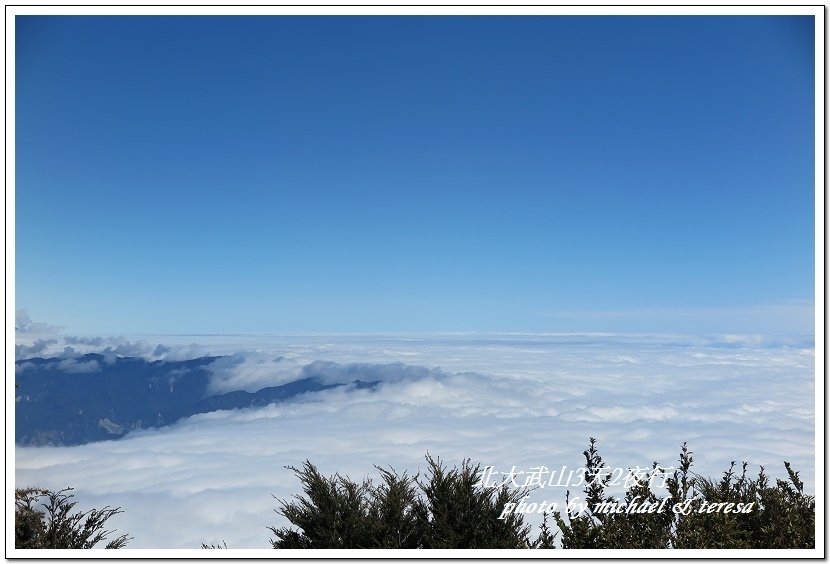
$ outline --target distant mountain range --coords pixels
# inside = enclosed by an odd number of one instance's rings
[[[219,357],[205,357],[181,361],[150,361],[142,358],[105,356],[98,354],[87,354],[71,358],[34,358],[16,361],[15,443],[19,445],[73,445],[118,438],[132,430],[166,426],[191,415],[213,411],[260,406],[287,400],[304,393],[311,393],[342,386],[347,384],[324,384],[318,377],[307,376],[283,385],[263,388],[255,392],[239,391],[217,394],[208,391],[212,373],[206,368]],[[379,383],[356,380],[349,385],[358,388],[373,388]]]

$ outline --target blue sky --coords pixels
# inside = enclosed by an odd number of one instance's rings
[[[812,17],[16,17],[16,307],[76,333],[491,331],[809,331],[814,291],[814,34]]]

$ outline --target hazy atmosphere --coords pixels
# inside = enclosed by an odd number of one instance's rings
[[[314,461],[324,474],[377,475],[373,465],[423,472],[426,452],[454,464],[468,458],[500,469],[579,466],[591,436],[610,466],[676,465],[683,441],[695,452],[695,471],[716,477],[738,460],[785,478],[784,460],[791,462],[813,494],[816,476],[815,18],[811,16],[350,16],[16,16],[14,23],[14,286],[15,334],[15,399],[7,399],[7,453],[14,455],[14,486],[73,487],[82,507],[120,506],[111,526],[134,537],[126,548],[190,548],[223,540],[231,548],[267,548],[278,501],[299,492],[298,480],[285,466]],[[562,487],[534,492],[534,499],[565,500]]]

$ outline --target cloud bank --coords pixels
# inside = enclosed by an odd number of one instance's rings
[[[675,464],[681,442],[689,441],[698,473],[717,476],[735,459],[763,465],[772,476],[783,476],[782,460],[791,461],[811,491],[815,482],[814,455],[814,352],[810,338],[781,345],[713,337],[603,335],[493,335],[289,337],[207,337],[197,342],[199,351],[230,354],[212,367],[215,389],[252,389],[313,375],[337,383],[359,380],[382,382],[373,390],[344,387],[323,391],[265,407],[199,414],[162,429],[131,432],[123,439],[67,448],[15,448],[15,484],[74,488],[84,506],[120,505],[125,510],[112,525],[133,535],[132,548],[196,548],[203,542],[226,541],[231,548],[268,548],[267,525],[280,524],[271,494],[284,499],[300,491],[293,474],[282,467],[311,459],[327,475],[338,471],[356,478],[374,473],[374,463],[412,472],[424,469],[423,455],[428,451],[452,464],[468,457],[505,471],[541,466],[579,468],[588,436],[597,437],[601,454],[610,466],[647,466],[655,460],[667,465]],[[162,353],[189,348],[190,336],[166,341]],[[535,491],[536,501],[564,499],[564,490]],[[116,343],[104,340],[96,345],[116,349]],[[155,353],[158,343],[141,349]],[[92,343],[62,344],[84,348]]]

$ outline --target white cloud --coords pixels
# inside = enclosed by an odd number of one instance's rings
[[[151,343],[142,339],[128,339],[122,336],[116,337],[88,337],[66,336],[55,338],[39,338],[43,333],[25,333],[16,335],[15,359],[22,360],[35,357],[50,358],[76,358],[89,353],[101,354],[107,357],[141,357],[150,360],[186,360],[207,355],[204,347],[195,343],[184,343],[173,346],[167,346],[157,343]]]
[[[82,361],[71,358],[64,359],[58,363],[58,369],[68,373],[74,373],[76,374],[97,372],[101,370],[100,364],[95,360]]]
[[[27,309],[15,309],[15,333],[27,333],[41,335],[50,335],[59,333],[64,328],[55,326],[40,322],[33,322],[30,317]]]
[[[45,354],[46,354],[49,349],[59,342],[55,339],[36,339],[32,345],[15,344],[15,359],[18,360],[31,358]]]
[[[299,379],[302,368],[282,357],[254,352],[237,353],[217,359],[207,367],[211,372],[213,376],[210,383],[210,392],[215,393],[222,393],[237,390],[242,390],[254,392],[265,387],[281,385]]]
[[[413,472],[424,469],[423,454],[428,451],[454,464],[467,457],[506,471],[512,467],[579,467],[589,435],[597,437],[601,454],[611,466],[649,465],[654,459],[668,466],[676,462],[681,442],[688,441],[695,454],[696,471],[718,476],[735,459],[763,465],[772,476],[783,477],[782,459],[791,461],[811,490],[814,483],[814,352],[811,346],[770,346],[743,340],[738,347],[725,339],[596,335],[460,335],[408,337],[236,337],[225,342],[218,336],[200,340],[200,351],[213,353],[250,350],[215,364],[216,388],[242,386],[251,389],[314,374],[330,382],[381,381],[376,391],[337,388],[261,408],[201,414],[159,430],[135,432],[120,440],[67,448],[15,448],[16,484],[56,488],[72,485],[82,506],[119,505],[125,510],[112,525],[135,536],[130,546],[137,548],[177,547],[196,548],[203,542],[226,541],[231,548],[268,548],[266,525],[278,523],[272,494],[284,499],[299,491],[299,485],[284,465],[298,465],[308,457],[326,474],[341,472],[356,478],[374,473],[373,463]],[[563,498],[563,489],[536,492],[537,501]],[[189,345],[192,336],[166,341],[171,350]]]

